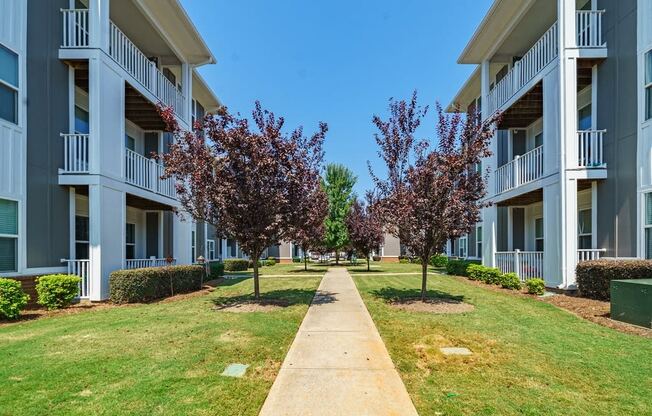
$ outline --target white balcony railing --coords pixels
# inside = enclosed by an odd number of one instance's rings
[[[605,12],[604,10],[591,10],[587,11],[577,11],[576,17],[577,37],[577,47],[591,48],[604,47],[605,45],[602,36],[602,17]]]
[[[495,252],[496,267],[503,273],[516,273],[522,281],[524,281],[535,278],[543,278],[543,260],[544,252],[540,251],[524,251],[514,250],[516,251],[504,252]]]
[[[534,45],[520,60],[516,62],[512,68],[503,79],[501,79],[489,93],[488,98],[489,113],[492,114],[499,109],[517,93],[558,56],[558,25],[556,22]]]
[[[173,178],[160,179],[164,172],[164,166],[158,163],[153,159],[147,158],[129,149],[125,149],[125,174],[126,182],[131,184],[171,198],[176,198],[176,192]]]
[[[148,259],[129,259],[125,260],[125,269],[135,269],[142,268],[159,267],[163,267],[172,265],[176,264],[176,259],[156,258],[152,258]]]
[[[604,135],[607,130],[586,130],[577,132],[578,138],[578,166],[588,168],[605,167],[606,165],[604,161],[603,147]]]
[[[109,45],[109,55],[130,75],[148,91],[156,97],[162,104],[173,108],[176,114],[185,119],[185,108],[186,98],[176,86],[164,76],[155,63],[150,60],[113,22],[110,22]],[[63,35],[62,48],[85,48],[90,47],[89,36],[89,24],[88,9],[63,9]]]
[[[63,134],[62,132],[61,136],[64,140],[64,166],[62,172],[65,173],[75,174],[80,173],[89,173],[90,169],[89,162],[89,134]]]
[[[505,192],[536,180],[543,176],[543,146],[540,146],[520,156],[516,156],[513,160],[502,166],[496,170],[496,194]]]
[[[84,9],[62,9],[63,23],[63,38],[62,47],[67,48],[83,48],[89,46],[89,25],[88,10]]]
[[[90,260],[86,259],[78,260],[61,259],[62,263],[67,263],[67,274],[77,276],[81,279],[79,287],[79,298],[88,298],[90,295],[91,284],[92,284],[90,276]]]
[[[594,260],[599,260],[603,256],[607,249],[581,249],[577,252],[578,256],[577,260],[579,264],[579,262]]]

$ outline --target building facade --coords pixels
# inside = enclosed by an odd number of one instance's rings
[[[481,222],[472,233],[448,243],[449,254],[461,257],[481,258],[485,265],[499,268],[505,272],[517,272],[522,279],[542,277],[548,287],[575,289],[575,268],[580,261],[601,258],[652,257],[652,206],[652,0],[496,0],[459,58],[458,63],[475,65],[476,69],[454,99],[450,111],[457,106],[465,111],[478,113],[484,119],[498,110],[503,116],[491,144],[492,156],[483,161],[481,169],[487,172],[490,207],[483,210]]]
[[[107,299],[109,273],[118,269],[191,263],[196,247],[196,227],[189,218],[184,221],[172,211],[181,209],[172,181],[160,179],[164,167],[151,154],[164,152],[173,140],[156,109],[157,102],[173,108],[181,127],[189,129],[195,119],[219,108],[219,101],[196,71],[197,67],[216,61],[177,0],[75,0],[29,1],[0,0],[0,274],[28,281],[33,276],[59,272],[79,274],[82,278],[80,297],[95,300]]]

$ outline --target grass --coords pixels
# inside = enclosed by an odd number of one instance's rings
[[[210,294],[161,303],[105,308],[8,325],[0,328],[0,415],[239,415],[257,415],[312,298],[320,278],[299,275],[288,278],[261,278],[262,296],[287,300],[291,306],[267,313],[238,313],[217,312],[213,308],[216,304],[251,298],[252,279],[229,279]],[[229,363],[251,364],[245,378],[223,378],[220,374]]]
[[[448,415],[652,415],[652,342],[648,339],[620,333],[584,320],[544,302],[483,289],[452,277],[437,275],[429,277],[430,296],[454,297],[476,306],[473,312],[457,315],[441,315],[400,311],[389,306],[387,301],[419,295],[420,275],[374,276],[357,273],[354,279],[421,416]],[[438,349],[447,346],[464,346],[475,352],[471,357],[444,357]]]
[[[371,273],[421,273],[422,269],[420,264],[407,263],[407,264],[383,262],[371,262]],[[357,265],[352,265],[346,264],[350,273],[355,274],[361,274],[368,273],[366,263],[359,261]],[[429,273],[438,270],[431,266],[428,266]]]
[[[323,275],[327,269],[326,265],[312,264],[308,263],[308,271],[304,270],[304,263],[290,263],[286,264],[276,264],[273,266],[263,266],[258,269],[261,276],[284,275],[292,275],[296,274],[298,276],[303,274],[308,275],[314,275],[318,274]],[[225,276],[238,276],[249,277],[253,276],[253,269],[251,268],[246,271],[230,272],[225,272]]]

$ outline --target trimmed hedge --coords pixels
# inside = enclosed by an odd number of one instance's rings
[[[539,278],[535,278],[526,281],[525,284],[528,293],[541,296],[545,293],[545,282],[543,279]]]
[[[411,261],[407,258],[399,258],[399,263],[402,264],[409,264],[410,262]]]
[[[249,267],[249,265],[250,261],[246,259],[228,259],[224,261],[224,267],[225,271],[246,271]]]
[[[446,267],[449,261],[447,256],[442,254],[432,255],[429,262],[434,267]]]
[[[296,256],[295,255],[292,259],[292,262],[295,263],[301,263],[303,261],[302,257]]]
[[[202,265],[180,265],[174,266],[135,269],[114,271],[110,276],[110,300],[115,303],[125,303],[146,302],[182,293],[200,290],[204,279],[205,269]]]
[[[488,284],[500,284],[501,280],[502,273],[499,269],[486,267],[482,265],[478,264],[469,264],[466,271],[469,279],[474,280],[481,281]]]
[[[79,293],[79,284],[81,279],[77,276],[71,275],[56,274],[40,276],[36,279],[37,283],[35,288],[38,296],[37,302],[49,310],[59,309],[69,306]]]
[[[265,260],[263,263],[264,266],[273,266],[277,264],[276,260],[275,260],[272,258]]]
[[[372,255],[372,259],[374,262],[378,262],[381,261],[381,256],[375,255],[373,257]]]
[[[475,264],[480,264],[480,262],[475,260],[449,260],[446,268],[447,274],[459,276],[468,277],[468,273],[467,270],[470,265]]]
[[[247,268],[252,269],[254,268],[254,264],[253,260],[247,260]],[[257,262],[259,268],[263,266],[263,262],[260,260],[258,260],[258,264]],[[236,270],[239,271],[243,271],[241,270]]]
[[[220,278],[220,277],[224,276],[225,267],[223,262],[219,261],[213,261],[209,262],[209,277],[211,280]]]
[[[0,317],[11,319],[15,319],[20,315],[20,311],[27,305],[29,299],[29,295],[25,294],[22,289],[21,284],[18,280],[12,279],[0,278]]]
[[[579,263],[576,268],[576,279],[580,296],[593,299],[602,300],[610,300],[610,280],[640,279],[652,278],[652,260],[593,260]]]
[[[514,273],[505,273],[500,278],[500,284],[502,288],[514,290],[519,290],[523,287],[519,277]]]

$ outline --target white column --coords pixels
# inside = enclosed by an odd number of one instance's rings
[[[75,220],[76,210],[76,191],[74,187],[69,187],[69,222],[70,220],[69,229],[69,259],[76,259],[76,247],[75,243],[76,237],[76,224]]]
[[[186,99],[184,108],[182,112],[182,116],[189,125],[191,123],[191,119],[192,95],[192,67],[187,63],[182,63],[181,68],[181,73],[182,93]]]
[[[228,251],[227,240],[228,239],[220,239],[220,241],[222,248],[221,255],[222,253],[222,260],[224,260],[229,257],[228,256],[227,249]]]
[[[98,48],[108,52],[109,46],[109,33],[110,11],[110,0],[89,0],[88,4],[89,14],[89,40],[91,48]]]
[[[489,267],[495,267],[495,254],[497,250],[497,219],[498,215],[497,210],[497,206],[493,205],[483,210],[483,242],[482,247],[483,251],[482,256],[482,264]]]
[[[185,217],[185,221],[180,218],[178,214],[173,215],[173,250],[174,258],[176,258],[177,264],[189,264],[192,262],[191,247],[191,241],[192,221]]]
[[[483,228],[482,261],[484,265],[491,267],[495,267],[495,257],[497,238],[497,207],[494,205],[483,209]],[[489,147],[493,155],[483,160],[483,169],[490,169],[489,177],[487,181],[487,195],[490,197],[495,194],[495,173],[497,166],[498,135],[496,133],[490,142]],[[483,119],[489,118],[489,104],[488,97],[490,89],[490,63],[489,59],[485,59],[481,65],[481,95],[482,99],[481,106]]]

